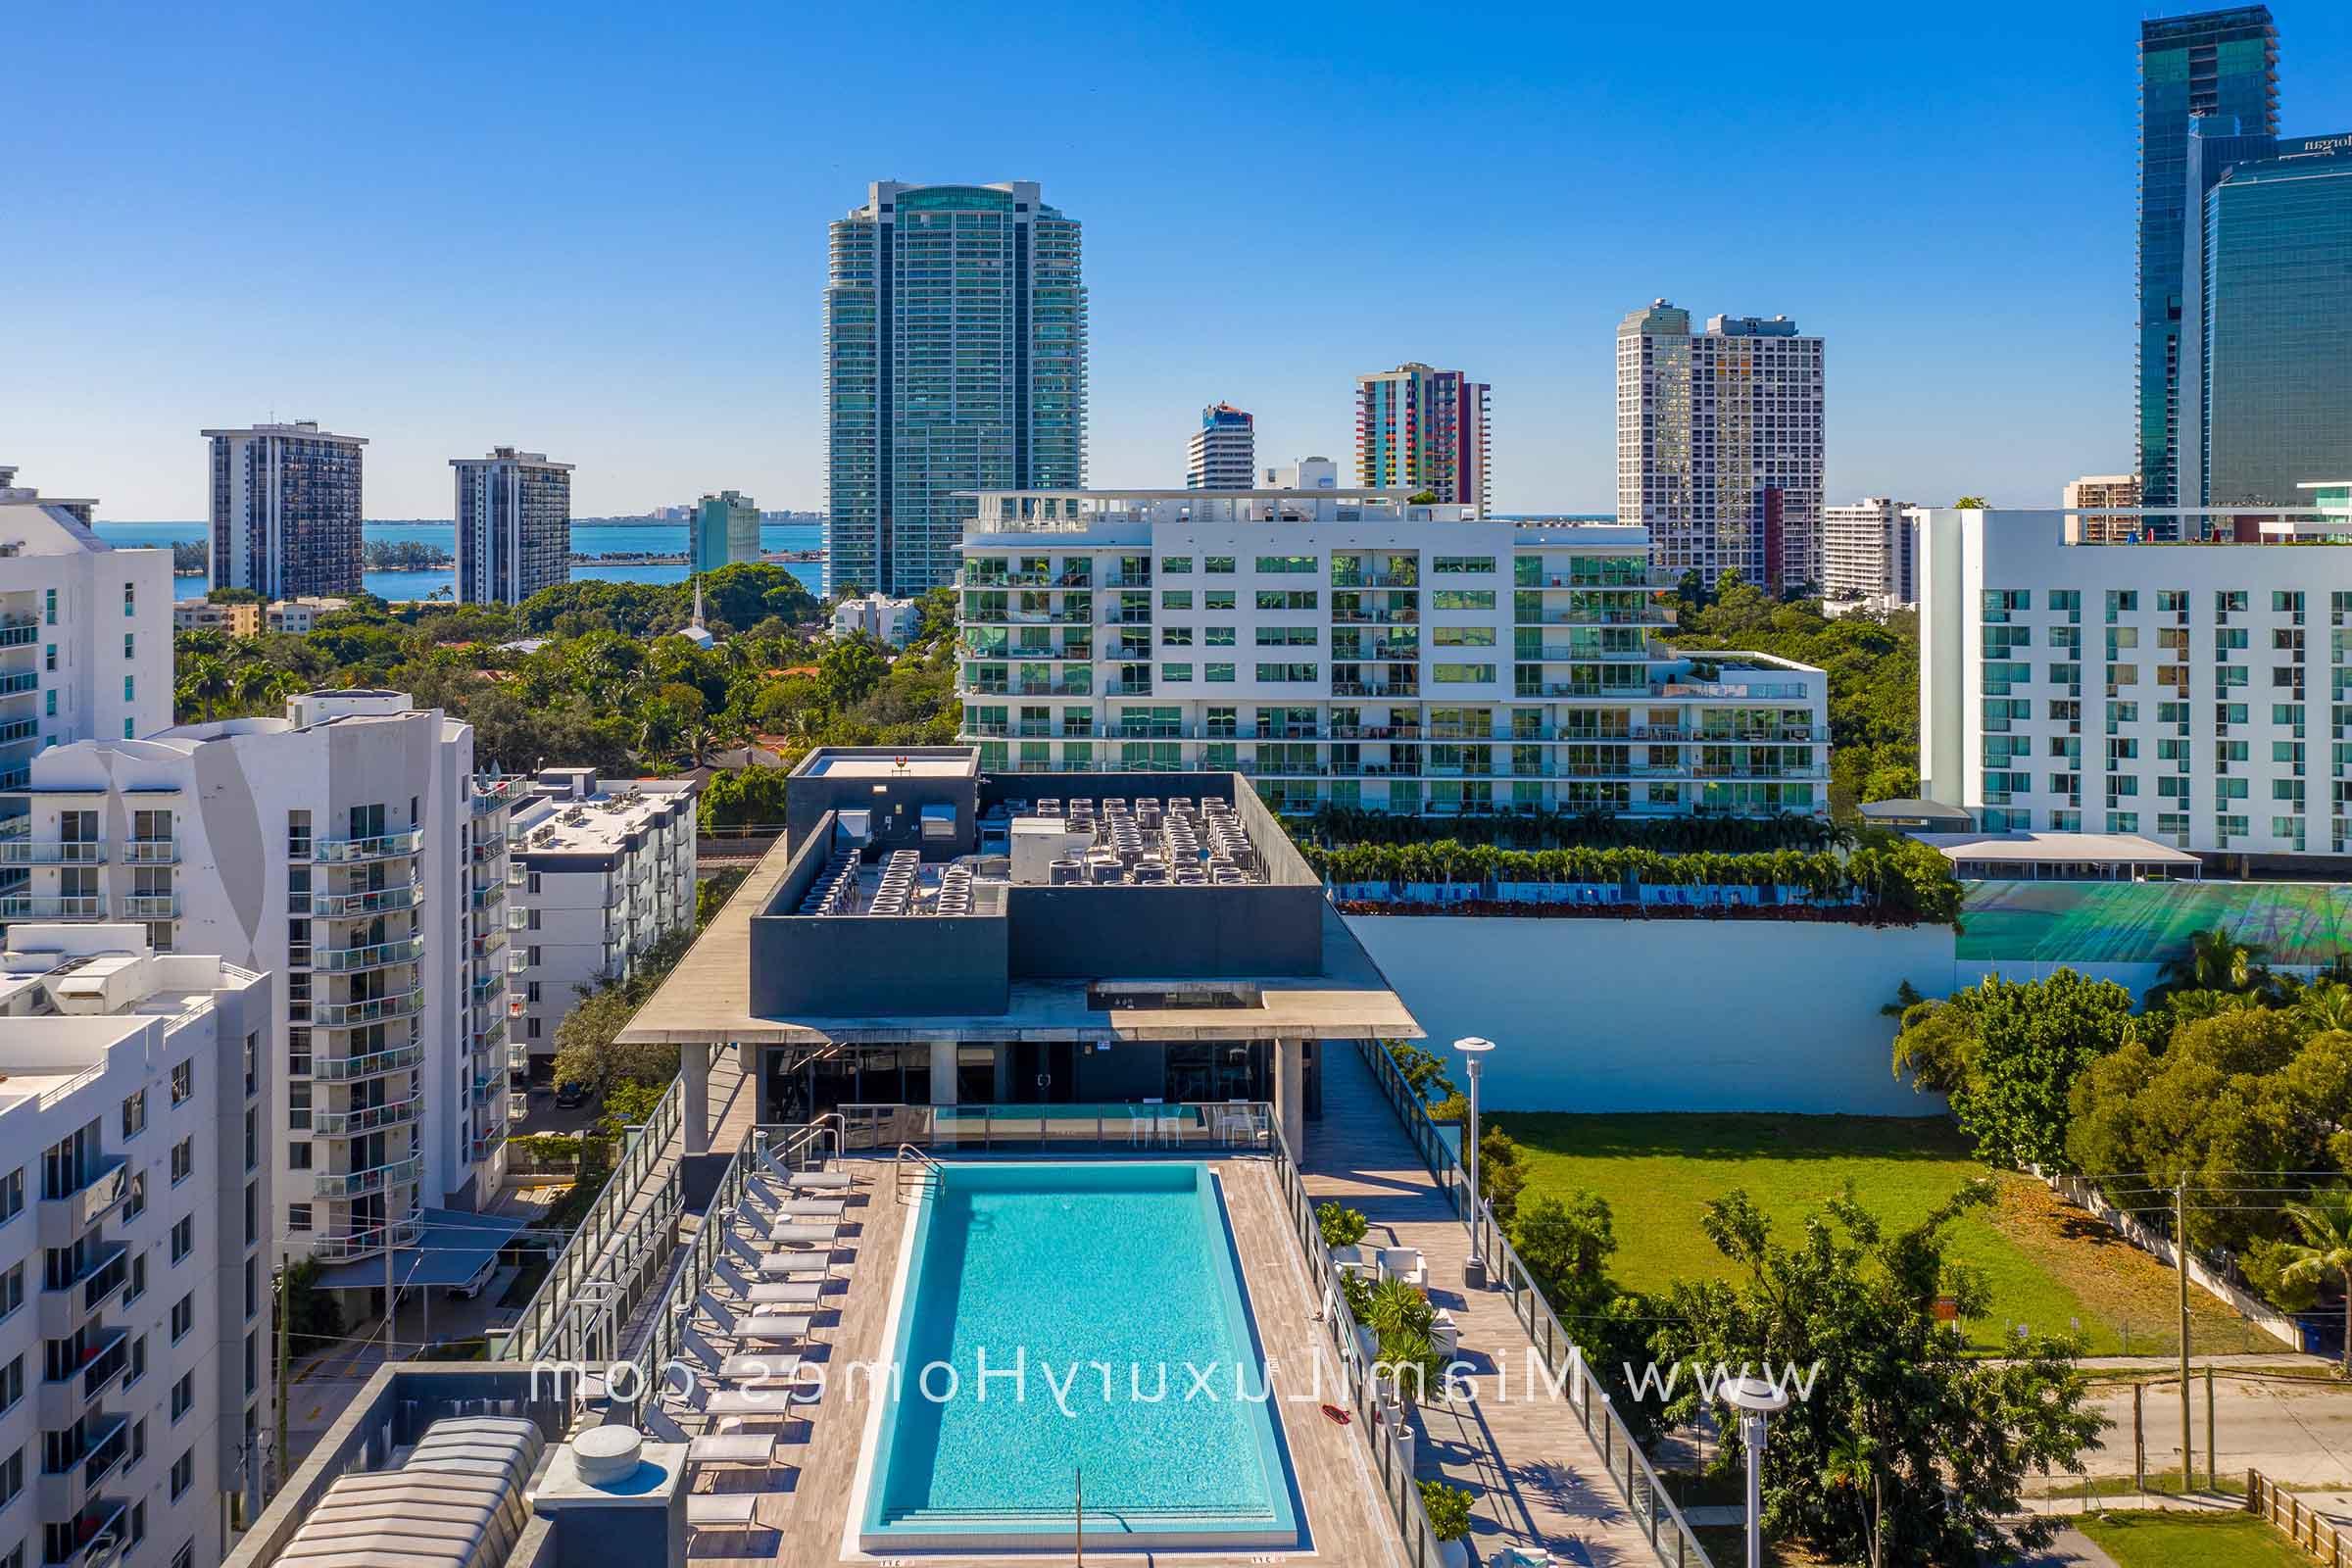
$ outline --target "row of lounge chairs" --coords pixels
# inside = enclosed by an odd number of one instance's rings
[[[710,1221],[724,1227],[719,1265],[709,1288],[674,1308],[688,1319],[681,1339],[692,1377],[690,1388],[664,1390],[664,1410],[687,1435],[688,1460],[697,1482],[688,1498],[688,1525],[696,1531],[758,1531],[758,1491],[704,1491],[703,1478],[789,1468],[777,1451],[821,1399],[822,1386],[804,1374],[817,1342],[818,1319],[834,1309],[845,1212],[858,1185],[847,1168],[796,1170],[755,1147],[738,1204],[713,1210]]]

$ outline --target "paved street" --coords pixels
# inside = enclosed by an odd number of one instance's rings
[[[2260,1381],[2225,1374],[2215,1380],[2215,1419],[2221,1471],[2240,1474],[2251,1466],[2290,1487],[2337,1485],[2352,1490],[2352,1385],[2274,1379]],[[2110,1423],[2101,1447],[2086,1456],[2094,1476],[2132,1474],[2132,1389],[2128,1384],[2105,1383],[2094,1386],[2093,1404]],[[2151,1470],[2178,1466],[2180,1410],[2177,1385],[2149,1389],[2143,1396],[2147,1458]],[[2192,1380],[2193,1438],[2199,1474],[2206,1470],[2204,1391],[2201,1377]]]

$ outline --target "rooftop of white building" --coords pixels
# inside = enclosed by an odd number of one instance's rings
[[[256,982],[260,976],[208,955],[153,953],[139,924],[41,924],[21,921],[9,927],[7,948],[0,952],[0,1112],[22,1102],[48,1097],[103,1066],[110,1047],[144,1030],[156,1018],[194,1017],[210,1006],[216,994]]]
[[[611,855],[627,846],[634,835],[684,807],[689,809],[697,788],[693,779],[599,779],[591,768],[545,770],[530,785],[537,793],[516,803],[510,820],[510,836],[515,843],[514,856],[526,863],[539,856]]]

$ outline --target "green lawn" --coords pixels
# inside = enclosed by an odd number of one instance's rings
[[[2293,1546],[2278,1529],[2252,1514],[2153,1511],[2091,1515],[2076,1520],[2084,1535],[2110,1554],[2122,1568],[2314,1568],[2312,1559]]]
[[[1911,1224],[1984,1169],[1947,1119],[1697,1113],[1606,1115],[1507,1112],[1494,1116],[1527,1151],[1530,1192],[1592,1188],[1610,1201],[1619,1245],[1614,1270],[1621,1285],[1640,1291],[1658,1291],[1677,1278],[1730,1277],[1730,1268],[1699,1228],[1703,1203],[1740,1187],[1775,1220],[1777,1233],[1793,1241],[1805,1216],[1849,1181],[1864,1202],[1891,1224]],[[2177,1349],[2177,1288],[2171,1273],[2026,1177],[1999,1176],[1999,1201],[1966,1215],[1951,1231],[1953,1260],[1982,1269],[1992,1288],[1993,1309],[1987,1320],[1967,1325],[1972,1343],[1993,1347],[2013,1325],[2087,1336],[2090,1353],[2163,1353]],[[2273,1343],[2201,1293],[2192,1295],[2192,1332],[2197,1349],[2263,1349]]]

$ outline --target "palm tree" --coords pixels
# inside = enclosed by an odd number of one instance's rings
[[[2300,989],[2291,1006],[2291,1013],[2298,1027],[2312,1033],[2352,1030],[2352,987],[2335,980],[2323,979]]]
[[[261,662],[251,662],[238,667],[232,681],[233,700],[239,707],[251,710],[265,709],[281,700],[286,693],[291,672]]]
[[[2281,1245],[2281,1255],[2287,1260],[2280,1272],[2281,1280],[2294,1283],[2324,1283],[2331,1279],[2342,1288],[2345,1336],[2342,1370],[2352,1376],[2352,1190],[2341,1186],[2317,1191],[2309,1201],[2285,1204],[2284,1211],[2302,1240]]]
[[[180,678],[176,695],[182,706],[200,706],[206,722],[212,721],[215,703],[232,694],[232,682],[226,665],[220,659],[209,656],[201,656],[190,661]]]
[[[2164,964],[2163,977],[2165,989],[2214,990],[2246,993],[2267,985],[2270,977],[2263,961],[2270,952],[2265,944],[2237,939],[2224,925],[2193,933],[2188,953]]]

